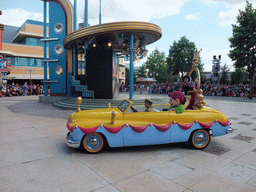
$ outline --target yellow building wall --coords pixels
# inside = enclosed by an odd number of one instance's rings
[[[21,31],[31,33],[35,33],[41,35],[43,35],[43,26],[36,25],[27,23],[25,23],[20,30]],[[49,33],[49,28],[47,26],[47,37]]]
[[[36,58],[40,58],[43,59],[43,47],[27,45],[18,44],[4,43],[3,44],[3,49],[4,51],[8,51],[13,53],[13,56],[26,57]]]
[[[23,66],[25,67],[18,66],[14,66],[9,68],[11,76],[12,75],[17,75],[26,74],[26,71],[30,70],[34,70],[32,72],[33,75],[34,71],[36,75],[44,75],[43,67],[35,67]],[[49,74],[49,71],[48,72]]]

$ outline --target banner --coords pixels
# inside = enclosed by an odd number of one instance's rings
[[[0,72],[3,73],[8,73],[9,71],[10,66],[11,68],[10,63],[11,65],[10,60],[12,59],[7,59],[4,55],[0,54]]]

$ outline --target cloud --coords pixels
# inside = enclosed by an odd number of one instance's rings
[[[224,2],[222,3],[224,3],[232,5],[242,3],[246,1],[244,0],[201,0],[202,2],[208,5],[216,4]]]
[[[227,6],[225,7],[230,7],[230,9],[226,11],[221,11],[219,15],[219,19],[220,25],[224,26],[228,25],[235,24],[237,20],[236,17],[238,16],[239,12],[239,10],[245,10],[245,3],[240,3],[233,6],[230,6],[226,4]]]
[[[140,21],[149,22],[153,18],[161,18],[165,17],[169,15],[173,15],[178,14],[183,5],[186,0],[176,1],[178,0],[132,0],[128,1],[118,0],[110,0],[106,1],[102,1],[101,12],[102,10],[102,23],[114,22],[121,21]],[[20,26],[28,19],[43,21],[43,12],[30,12],[20,8],[18,9],[3,10],[3,15],[1,15],[1,23],[8,25]],[[95,25],[99,23],[99,1],[88,1],[89,13],[88,20],[90,25]],[[78,23],[83,22],[84,16],[85,0],[77,0],[77,17]],[[71,0],[72,5],[75,0]]]
[[[1,23],[6,25],[17,26],[19,27],[20,26],[28,19],[36,20],[39,21],[43,21],[43,13],[33,12],[29,12],[19,8],[20,9],[15,9],[3,10],[2,12],[1,19]]]
[[[185,18],[187,20],[195,20],[199,18],[200,14],[201,13],[193,13],[195,14],[186,15]]]
[[[239,12],[238,10],[245,10],[245,6],[246,4],[245,0],[200,0],[204,3],[209,6],[216,4],[224,3],[225,7],[229,10],[223,11],[222,10],[219,14],[219,16],[218,20],[220,25],[223,26],[229,26],[236,23],[237,19],[236,17],[238,16]],[[254,9],[256,5],[256,1],[254,0],[249,2],[253,4],[253,7]]]
[[[114,22],[119,21],[140,21],[149,22],[153,18],[162,18],[169,15],[173,15],[178,14],[181,8],[186,0],[177,1],[173,0],[165,1],[167,0],[132,0],[128,1],[118,0],[109,0],[107,1],[102,1],[102,23]],[[94,25],[99,23],[99,1],[89,1],[89,24]],[[84,1],[80,0],[78,2],[78,21],[82,23],[84,16]]]
[[[236,18],[239,14],[239,10],[244,11],[245,9],[246,4],[245,1],[239,0],[235,1],[229,0],[230,1],[225,1],[225,7],[230,9],[226,10],[228,11],[221,11],[219,15],[219,21],[220,25],[225,26],[233,24],[236,24],[237,20],[237,18]],[[256,6],[256,1],[253,1],[252,3],[254,10]]]

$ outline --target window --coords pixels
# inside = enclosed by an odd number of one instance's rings
[[[36,59],[37,65],[38,67],[42,67],[43,65],[42,64],[41,59]]]
[[[37,67],[41,67],[43,66],[41,60],[42,59],[29,58],[13,57],[11,61],[12,65],[19,66],[30,66]]]
[[[23,58],[17,57],[15,59],[15,65],[18,66],[27,66],[28,65],[27,60],[27,58]]]
[[[37,39],[35,38],[30,38],[29,37],[30,41],[29,45],[37,46]]]
[[[27,37],[25,38],[21,41],[18,43],[21,44],[29,45],[36,46],[43,46],[43,44],[40,39],[40,38]]]

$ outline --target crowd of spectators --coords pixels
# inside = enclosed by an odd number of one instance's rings
[[[212,84],[206,83],[208,84],[201,84],[201,88],[204,96],[216,96],[239,97],[248,97],[250,90],[250,84],[231,84],[227,85],[219,84]],[[3,84],[0,88],[0,97],[25,96],[28,95],[44,95],[44,89],[43,85],[36,84],[28,85],[25,81],[24,85],[14,84],[16,83],[8,84]],[[140,93],[146,92],[150,94],[167,94],[174,91],[180,91],[182,88],[182,82],[176,82],[174,83],[154,83],[134,84],[134,91],[140,91]],[[123,84],[120,88],[120,92],[129,92],[129,86]],[[256,86],[253,85],[252,93],[252,97],[256,97]]]
[[[0,87],[0,97],[7,97],[18,96],[35,95],[42,95],[44,93],[44,89],[43,85],[38,85],[40,84],[34,85],[36,84],[28,85],[26,81],[24,84],[25,85],[14,84],[16,83],[8,84],[4,84],[1,86]]]
[[[206,84],[201,84],[201,88],[203,91],[203,95],[206,96],[218,96],[237,97],[247,97],[249,96],[250,88],[250,84],[214,84],[204,83]],[[178,91],[182,90],[182,83],[180,82],[177,82],[173,83],[153,83],[135,84],[134,86],[134,90],[136,91],[140,91],[140,93],[147,91],[150,94],[168,94],[169,92]],[[256,86],[254,85],[253,84],[252,95],[254,97],[256,97]],[[123,86],[119,89],[122,91],[129,91],[129,86]]]

